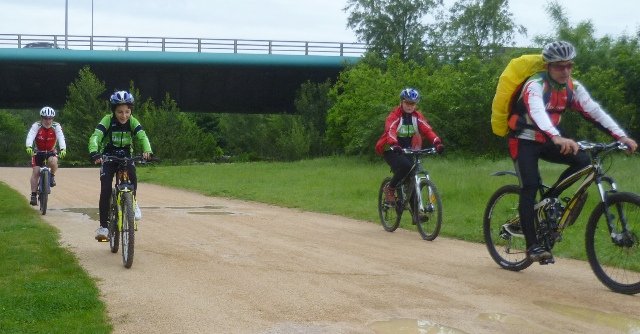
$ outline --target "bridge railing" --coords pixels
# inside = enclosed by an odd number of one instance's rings
[[[22,48],[32,43],[51,43],[51,47],[66,48],[76,50],[106,50],[139,51],[186,52],[233,53],[276,54],[311,55],[351,56],[361,56],[366,50],[366,45],[362,43],[307,41],[263,40],[232,39],[192,38],[157,37],[92,36],[72,35],[44,35],[22,34],[0,34],[0,48]]]

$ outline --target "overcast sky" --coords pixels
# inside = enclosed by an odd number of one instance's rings
[[[306,41],[356,42],[356,35],[346,27],[347,14],[343,10],[346,0],[165,0],[68,0],[68,35],[92,35],[99,36],[174,37],[289,40]],[[65,34],[65,0],[2,0],[2,8],[0,12],[0,34]],[[634,35],[640,26],[640,0],[618,0],[608,3],[601,0],[560,0],[573,24],[590,19],[595,26],[597,36],[610,35],[615,37],[623,34]],[[524,25],[528,30],[528,37],[518,38],[519,45],[529,45],[529,40],[536,35],[551,33],[550,22],[544,10],[547,1],[510,0],[510,8],[517,23]],[[455,0],[445,0],[449,4]]]

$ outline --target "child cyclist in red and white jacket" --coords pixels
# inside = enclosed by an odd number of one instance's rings
[[[384,160],[388,163],[393,172],[393,176],[387,188],[385,188],[385,200],[390,203],[395,202],[395,188],[398,184],[410,171],[413,164],[410,158],[404,155],[401,149],[405,148],[422,149],[423,136],[429,145],[434,146],[439,154],[445,150],[441,140],[428,123],[423,114],[417,110],[417,104],[420,99],[420,94],[416,89],[410,88],[406,88],[401,91],[400,96],[401,101],[399,106],[395,107],[390,113],[386,119],[384,132],[376,143],[376,153],[383,156]]]
[[[30,179],[31,193],[30,204],[34,206],[37,205],[36,191],[38,182],[40,166],[44,166],[45,158],[51,170],[51,177],[50,182],[52,187],[56,185],[54,176],[58,168],[58,157],[63,158],[66,154],[66,144],[61,125],[53,120],[56,114],[55,110],[51,107],[45,106],[40,111],[41,120],[33,123],[27,135],[26,142],[26,151],[31,157],[32,174]],[[56,142],[61,150],[56,151]],[[35,155],[34,152],[34,143],[35,145]]]

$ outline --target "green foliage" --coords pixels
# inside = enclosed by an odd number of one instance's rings
[[[382,69],[363,63],[348,71],[343,72],[330,94],[336,102],[329,111],[328,118],[327,141],[346,154],[373,154],[373,148],[384,127],[384,122],[392,107],[400,102],[398,95],[403,87],[416,87],[424,97],[418,105],[434,129],[443,139],[447,147],[475,152],[480,148],[484,150],[497,150],[500,142],[491,136],[490,117],[491,103],[497,82],[497,78],[504,66],[501,60],[483,61],[474,57],[468,58],[454,65],[446,65],[434,70],[429,66],[422,66],[412,62],[403,62],[397,57],[391,57]]]
[[[303,126],[308,135],[308,139],[310,143],[309,152],[310,156],[319,156],[331,152],[326,146],[324,142],[324,137],[326,130],[326,117],[331,104],[328,94],[332,84],[330,80],[320,83],[314,83],[309,81],[304,83],[296,94],[295,104],[296,110],[300,117]]]
[[[232,156],[234,160],[246,161],[261,160],[295,160],[309,157],[311,142],[311,135],[306,130],[300,116],[290,115],[265,115],[253,114],[249,115],[233,114],[223,114],[220,118],[219,129],[223,137],[228,138],[228,144],[226,148],[226,153]]]
[[[58,233],[52,226],[41,221],[36,210],[30,208],[25,198],[0,182],[0,261],[0,332],[5,333],[110,333],[112,329],[108,323],[105,305],[100,299],[98,290],[94,282],[80,266],[75,258],[68,250],[61,248],[58,242]]]
[[[100,81],[94,73],[92,73],[89,67],[84,67],[79,72],[77,79],[69,85],[67,100],[63,109],[59,113],[59,121],[62,125],[68,149],[68,154],[65,160],[70,161],[86,161],[88,156],[87,147],[89,138],[93,132],[97,123],[105,114],[109,112],[108,102],[99,97],[106,91],[104,82]]]
[[[14,164],[21,161],[26,162],[28,161],[28,157],[25,152],[25,142],[27,131],[27,126],[17,117],[7,112],[0,112],[0,163],[5,164]]]
[[[516,34],[526,35],[526,28],[513,22],[513,16],[509,9],[508,0],[459,0],[449,10],[450,14],[448,18],[441,21],[441,30],[445,37],[444,44],[450,48],[453,59],[471,55],[479,56],[494,54],[505,46],[513,45]]]
[[[354,30],[359,40],[368,44],[373,52],[386,56],[397,54],[403,59],[420,59],[424,53],[423,39],[430,26],[423,22],[423,17],[438,6],[443,4],[442,0],[382,0],[378,1],[360,0],[348,0],[344,11],[350,11],[347,26]]]
[[[210,133],[206,132],[196,124],[195,120],[186,113],[181,113],[175,101],[166,95],[160,106],[155,105],[152,101],[148,100],[139,106],[138,114],[145,130],[150,139],[154,153],[163,160],[178,161],[213,161],[222,155],[222,151],[218,146],[215,137]]]

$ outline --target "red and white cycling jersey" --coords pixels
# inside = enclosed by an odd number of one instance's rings
[[[54,121],[49,129],[42,126],[41,122],[34,122],[27,135],[26,142],[26,147],[33,147],[35,141],[35,147],[37,151],[54,151],[57,141],[60,150],[66,149],[66,144],[61,125]]]

